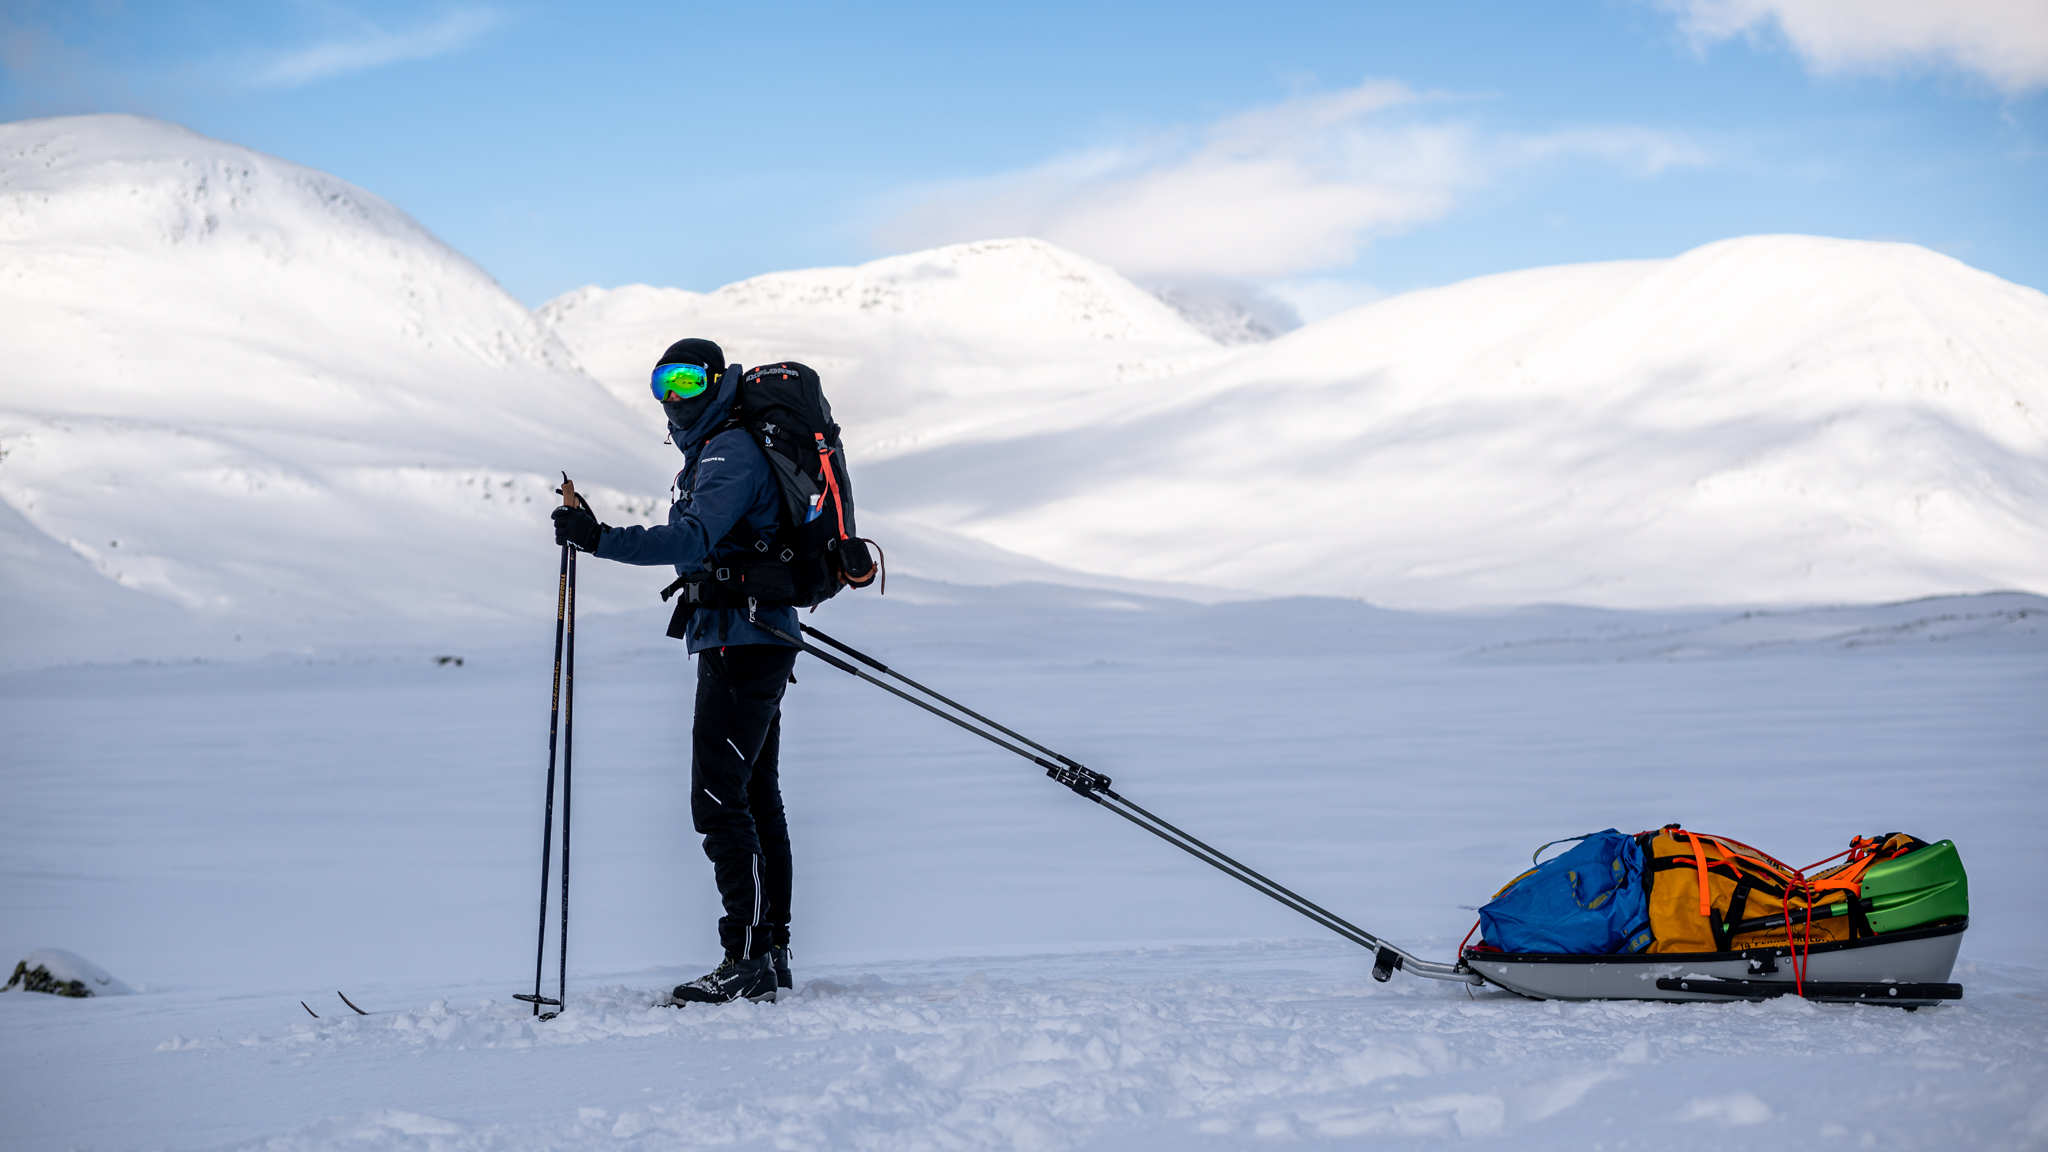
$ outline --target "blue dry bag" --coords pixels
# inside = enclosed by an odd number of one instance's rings
[[[1509,953],[1601,954],[1637,952],[1651,943],[1642,853],[1634,838],[1611,829],[1581,837],[1579,845],[1515,878],[1479,911],[1485,942]]]

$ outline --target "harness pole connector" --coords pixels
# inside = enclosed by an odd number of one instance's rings
[[[1093,799],[1097,793],[1113,795],[1110,791],[1112,780],[1105,775],[1070,761],[1058,765],[1033,757],[1045,768],[1047,776],[1078,794]]]

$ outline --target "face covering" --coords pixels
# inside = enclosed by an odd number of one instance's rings
[[[716,387],[700,395],[684,400],[664,401],[662,405],[673,435],[680,438],[695,425],[712,403]]]

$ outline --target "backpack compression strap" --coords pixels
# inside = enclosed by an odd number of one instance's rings
[[[841,540],[850,539],[846,529],[844,507],[835,472],[831,462],[832,450],[822,432],[814,432],[820,463],[820,470],[823,486],[831,495],[838,525],[838,535]]]

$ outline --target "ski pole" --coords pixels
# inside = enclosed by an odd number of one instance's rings
[[[950,712],[875,678],[815,646],[769,627],[768,631],[837,667],[1038,765],[1057,782],[1350,941],[1375,952],[1374,976],[1385,981],[1396,967],[1433,978],[1477,983],[1478,977],[1460,964],[1447,965],[1426,961],[1385,942],[1230,857],[1112,791],[1110,778],[987,718],[803,623],[800,630],[822,641],[838,651],[944,705]],[[1029,750],[1027,746],[1058,761],[1054,764]]]
[[[540,1011],[543,1004],[560,1009],[566,1001],[566,950],[568,923],[571,792],[571,756],[573,741],[573,687],[576,560],[574,547],[564,543],[561,550],[549,732],[541,875],[534,992],[514,995],[516,999],[532,1003],[534,1014],[545,1020],[558,1013]],[[562,774],[563,865],[561,883],[561,926],[557,998],[542,995],[555,796],[555,783],[558,736]],[[560,490],[564,506],[588,506],[576,492],[565,472]]]
[[[573,549],[565,544],[561,549],[551,702],[548,737],[548,753],[543,830],[543,845],[537,941],[535,984],[532,995],[519,995],[514,998],[532,1002],[534,1015],[540,1015],[543,1002],[559,1005],[559,1001],[549,1001],[541,995],[543,975],[551,858],[558,726],[561,712],[563,658]]]
[[[566,1006],[566,962],[569,920],[573,726],[573,684],[575,653],[575,609],[577,560],[573,547],[568,557],[566,630],[567,648],[564,682],[562,778],[562,857],[560,905],[561,929],[558,951],[559,968],[558,1003]],[[564,486],[573,497],[573,488],[565,479]]]

